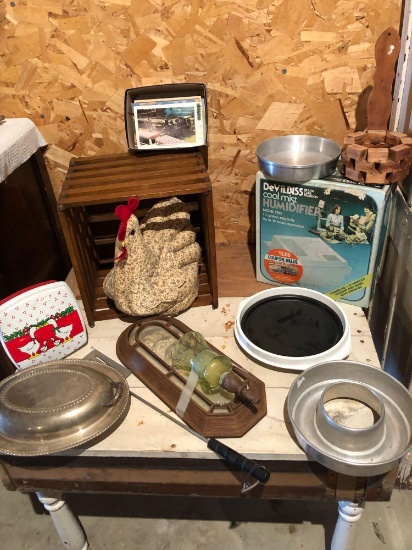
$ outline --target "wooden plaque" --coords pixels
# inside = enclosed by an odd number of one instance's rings
[[[161,351],[167,347],[173,340],[177,341],[182,335],[193,330],[176,319],[167,317],[151,317],[140,320],[127,328],[120,336],[117,342],[117,354],[122,363],[126,366],[152,391],[175,412],[183,388],[186,383],[188,373],[183,370],[174,368],[162,355]],[[258,399],[260,403],[254,404],[244,401],[238,402],[234,399],[221,402],[216,402],[211,395],[204,393],[196,387],[184,414],[183,419],[190,427],[205,437],[241,437],[263,418],[267,413],[265,388],[264,383],[232,360],[233,371],[240,379],[247,382],[250,390]],[[159,330],[164,332],[164,338],[157,341],[155,346],[150,345],[150,332]],[[221,354],[220,351],[208,344],[211,350]]]

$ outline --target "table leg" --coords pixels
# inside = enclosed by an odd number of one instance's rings
[[[39,501],[44,505],[45,509],[49,512],[59,536],[66,549],[73,550],[91,550],[84,531],[78,519],[75,517],[65,501],[61,499],[61,494],[42,492],[36,492]]]
[[[353,502],[345,501],[339,501],[339,513],[331,544],[331,550],[355,550],[355,541],[357,528],[357,524],[362,514],[364,507],[363,503],[358,504]]]

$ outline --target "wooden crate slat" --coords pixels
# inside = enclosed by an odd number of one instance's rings
[[[115,310],[109,308],[102,310],[97,310],[96,308],[94,315],[95,321],[101,321],[109,319],[114,319],[119,317]]]
[[[194,302],[192,305],[192,307],[198,307],[210,305],[212,302],[212,297],[210,294],[200,295],[199,296]]]
[[[90,205],[87,210],[88,214],[88,219],[90,223],[115,220],[119,223],[119,220],[115,214],[115,209],[118,204],[116,203],[106,203],[104,204]],[[150,209],[157,201],[152,199],[142,199],[137,210],[135,211],[135,215],[137,218],[141,218],[147,215]],[[191,194],[187,196],[182,196],[183,201],[190,212],[195,212],[199,211],[199,201],[193,201],[193,197]],[[96,212],[96,207],[103,207],[100,212]]]
[[[132,318],[132,317],[114,308],[109,305],[109,299],[107,297],[99,299],[96,299],[95,303],[94,314],[94,321],[118,318],[126,318],[124,317]],[[209,292],[205,291],[198,296],[193,303],[191,307],[198,307],[202,306],[211,305],[212,301],[212,297]]]
[[[177,153],[165,153],[159,154],[146,152],[144,155],[131,155],[127,153],[122,153],[114,155],[103,155],[91,157],[81,157],[72,159],[69,166],[70,172],[92,171],[97,166],[98,169],[105,167],[110,169],[124,166],[140,164],[150,164],[155,162],[170,162],[188,159],[195,159],[204,164],[202,155],[197,152]]]
[[[200,167],[183,164],[179,166],[177,165],[148,168],[143,169],[134,167],[126,171],[119,171],[109,173],[107,170],[97,171],[90,175],[87,173],[82,176],[65,180],[62,189],[69,188],[73,190],[83,186],[86,181],[89,186],[92,183],[107,186],[113,185],[113,183],[123,182],[125,184],[134,185],[138,177],[139,184],[150,183],[161,178],[168,179],[172,176],[180,177],[180,182],[182,175],[207,177],[205,170]]]
[[[67,202],[78,200],[79,198],[85,200],[89,197],[95,200],[95,193],[109,195],[115,197],[120,193],[128,196],[137,195],[135,186],[131,185],[130,181],[123,182],[121,179],[108,185],[107,181],[101,182],[90,181],[87,188],[81,187],[72,188],[72,187],[62,188],[62,205],[67,199]],[[170,175],[167,179],[167,183],[164,183],[164,177],[152,180],[139,180],[139,199],[146,190],[149,197],[155,189],[157,184],[162,184],[163,192],[169,192],[175,195],[181,192],[181,188],[175,186],[181,182],[181,176]],[[196,184],[202,184],[206,181],[203,175],[188,174],[185,183],[186,189]]]
[[[139,189],[139,192],[135,189],[128,187],[121,189],[117,189],[114,191],[107,191],[103,193],[101,189],[95,189],[95,193],[91,194],[86,192],[71,196],[67,197],[63,194],[59,197],[59,202],[62,207],[71,206],[92,205],[105,203],[122,202],[126,202],[130,196],[137,196],[141,199],[150,198],[165,198],[165,193],[169,196],[179,196],[202,192],[202,189],[194,189],[194,185],[200,184],[199,187],[204,187],[205,181],[200,179],[197,181],[193,181],[184,185],[179,184],[178,188],[175,184],[165,185],[161,188],[148,186],[144,189]]]
[[[92,299],[94,292],[94,279],[93,275],[95,268],[93,260],[94,256],[93,252],[89,250],[91,242],[88,238],[87,232],[81,219],[80,212],[76,209],[70,211],[71,216],[70,223],[70,227],[72,234],[72,238],[74,242],[77,253],[77,258],[79,263],[79,267],[86,275],[84,279],[88,293],[89,299]]]
[[[148,163],[144,163],[123,165],[119,165],[119,167],[111,168],[108,166],[98,167],[98,164],[94,170],[86,169],[79,171],[70,171],[70,167],[67,176],[67,183],[73,184],[80,183],[86,179],[98,179],[106,177],[114,178],[120,176],[127,177],[131,177],[135,176],[136,172],[140,172],[152,174],[160,173],[166,173],[169,171],[177,171],[181,168],[190,171],[203,171],[206,169],[199,162],[197,158],[186,158],[178,162],[160,163],[154,166]]]

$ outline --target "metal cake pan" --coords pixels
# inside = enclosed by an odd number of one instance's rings
[[[330,361],[313,366],[298,376],[291,386],[287,399],[287,412],[297,438],[304,451],[324,466],[343,474],[354,476],[368,476],[386,473],[398,465],[400,460],[412,447],[412,397],[406,388],[393,377],[380,369],[364,363],[349,361]],[[324,414],[324,400],[345,397],[365,404],[377,414],[370,426],[352,428],[343,426],[342,419],[358,414],[353,408],[353,401],[347,406],[336,410],[336,416]]]
[[[314,179],[324,178],[335,171],[342,148],[335,142],[327,138],[307,135],[289,135],[269,139],[259,144],[256,151],[259,168],[268,178],[287,183],[304,183]]]

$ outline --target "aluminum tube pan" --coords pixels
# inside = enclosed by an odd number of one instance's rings
[[[287,183],[297,184],[307,182],[313,179],[317,179],[326,177],[335,171],[342,148],[335,142],[326,138],[307,135],[290,135],[267,139],[258,145],[256,152],[259,168],[268,178]]]
[[[330,361],[313,366],[298,376],[291,386],[287,399],[287,411],[297,439],[305,452],[324,466],[343,474],[354,476],[368,476],[386,473],[398,465],[400,460],[412,447],[412,397],[406,388],[389,374],[368,364],[350,361]],[[384,405],[382,437],[371,438],[369,447],[362,450],[342,448],[342,443],[336,444],[336,440],[319,430],[316,417],[319,402],[324,391],[333,384],[343,382],[364,384]],[[351,413],[342,409],[342,414]]]

